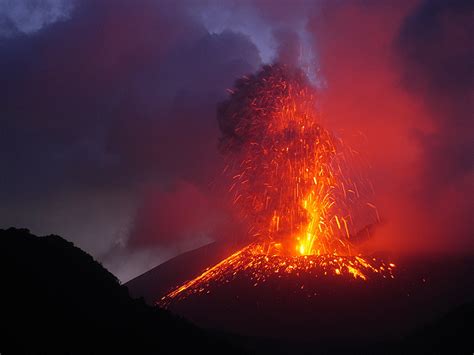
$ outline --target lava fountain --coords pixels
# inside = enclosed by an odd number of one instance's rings
[[[268,277],[304,273],[315,276],[337,276],[366,281],[372,277],[393,277],[394,264],[359,255],[357,251],[357,240],[362,231],[369,231],[368,227],[377,223],[379,218],[376,207],[371,200],[373,196],[372,186],[366,176],[363,160],[358,153],[345,145],[343,141],[321,126],[317,93],[301,70],[275,64],[264,68],[255,75],[241,78],[230,92],[230,97],[218,106],[218,119],[221,132],[220,147],[228,162],[225,170],[232,182],[229,188],[230,196],[240,215],[249,225],[247,245],[200,275],[173,290],[158,301],[158,305],[164,306],[195,293],[209,292],[210,287],[223,282],[228,282],[242,274],[255,280],[255,284],[265,281]]]

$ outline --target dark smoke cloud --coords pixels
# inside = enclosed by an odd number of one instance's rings
[[[32,33],[57,21],[63,21],[67,19],[73,7],[73,0],[4,0],[0,2],[0,37],[9,37],[21,33]]]
[[[124,280],[179,251],[177,245],[186,244],[191,232],[173,225],[167,213],[181,213],[185,193],[195,196],[197,205],[184,214],[198,230],[196,239],[224,235],[222,221],[229,217],[222,192],[214,186],[220,179],[222,158],[217,150],[218,127],[215,116],[216,104],[225,98],[225,90],[240,76],[257,71],[263,57],[269,61],[277,58],[312,66],[321,89],[321,109],[324,115],[323,125],[339,133],[349,144],[359,144],[353,133],[361,131],[368,141],[362,148],[373,165],[372,176],[379,197],[378,206],[387,224],[378,232],[372,248],[406,249],[472,247],[473,230],[468,220],[472,193],[472,76],[472,1],[357,1],[173,1],[79,0],[71,2],[50,0],[11,3],[45,3],[47,7],[32,7],[34,16],[15,17],[0,6],[0,158],[3,164],[0,179],[0,225],[30,227],[36,233],[60,233],[100,258]],[[191,213],[202,205],[209,211],[205,216]],[[169,212],[162,206],[176,200]],[[298,47],[306,57],[298,59]]]
[[[168,191],[159,191],[160,186],[154,191],[146,196],[143,203],[138,211],[131,233],[133,237],[129,242],[130,246],[144,248],[151,247],[155,247],[158,242],[164,245],[172,245],[177,241],[203,236],[209,238],[212,233],[218,219],[217,210],[212,208],[209,196],[205,194],[194,185],[187,182],[182,182],[178,181]],[[209,217],[209,211],[215,212],[214,221]],[[157,241],[157,236],[161,237]]]
[[[295,67],[299,66],[300,61],[301,47],[300,39],[298,33],[291,31],[282,29],[278,29],[274,31],[274,36],[277,42],[277,46],[276,51],[277,53],[276,62],[284,64],[290,66]]]
[[[258,51],[246,36],[231,32],[211,34],[189,15],[183,3],[168,1],[84,1],[77,1],[69,20],[57,22],[29,35],[18,34],[0,41],[0,104],[2,111],[0,150],[3,166],[0,189],[2,226],[15,225],[30,227],[37,233],[57,233],[65,236],[111,265],[121,278],[129,278],[139,268],[135,265],[127,266],[128,252],[144,248],[155,248],[157,257],[169,257],[172,245],[193,237],[192,231],[184,233],[169,226],[172,220],[178,221],[184,209],[186,221],[203,221],[203,227],[194,232],[194,236],[209,241],[215,220],[220,215],[214,210],[221,196],[209,186],[221,168],[217,145],[217,125],[215,121],[215,104],[224,97],[226,88],[238,76],[255,70],[260,63]],[[182,196],[190,192],[191,203]]]
[[[217,119],[221,133],[220,142],[220,147],[223,153],[238,152],[245,143],[263,141],[270,122],[274,119],[273,115],[280,110],[279,100],[289,95],[289,87],[280,83],[288,83],[302,90],[310,87],[307,77],[298,67],[277,63],[267,65],[254,75],[249,75],[237,80],[228,99],[219,103],[217,107]]]
[[[474,6],[471,1],[453,1],[448,3],[443,1],[431,1],[424,4],[404,22],[398,41],[401,59],[404,65],[403,72],[403,83],[409,90],[423,98],[434,122],[434,131],[422,138],[426,149],[427,174],[433,175],[430,181],[435,185],[449,184],[466,175],[472,174],[473,165],[472,154],[472,133],[474,126],[472,118],[474,81],[474,47],[472,43],[472,35],[474,28],[472,17]]]
[[[474,128],[473,114],[474,110],[474,64],[474,45],[472,39],[474,28],[472,17],[474,6],[473,1],[457,0],[448,2],[436,0],[425,2],[404,21],[397,42],[397,47],[402,65],[402,81],[407,90],[421,99],[432,122],[431,130],[420,135],[420,141],[423,146],[421,179],[424,183],[419,192],[423,210],[428,211],[436,216],[435,226],[451,244],[464,246],[466,238],[473,247],[474,229],[471,222],[471,212],[474,206],[472,198],[474,194],[474,149],[472,135]]]
[[[324,91],[323,105],[329,124],[343,133],[344,138],[352,144],[357,144],[351,133],[361,131],[367,138],[367,143],[361,147],[367,154],[372,164],[372,172],[379,199],[378,205],[386,223],[378,233],[371,247],[409,252],[472,249],[472,226],[466,218],[473,203],[465,196],[472,195],[472,141],[466,132],[472,132],[472,76],[473,45],[469,39],[472,27],[468,19],[473,7],[465,1],[387,1],[377,2],[356,1],[348,3],[327,1],[309,23],[309,30],[314,36],[323,75],[328,87]]]

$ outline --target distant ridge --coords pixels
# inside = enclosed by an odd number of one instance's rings
[[[148,304],[153,305],[155,301],[172,288],[184,282],[197,276],[207,268],[212,266],[233,253],[238,247],[237,245],[214,242],[193,250],[181,254],[155,267],[141,275],[125,283],[132,297],[143,297]]]
[[[149,307],[143,301],[130,298],[127,288],[120,284],[115,276],[109,272],[89,255],[69,242],[58,236],[37,237],[25,229],[0,230],[0,354],[169,354],[197,352],[202,353],[241,353],[219,337],[204,331],[162,309]]]

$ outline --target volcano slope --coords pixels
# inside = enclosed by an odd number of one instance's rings
[[[316,269],[297,269],[279,272],[258,280],[247,270],[239,270],[228,279],[203,283],[200,292],[193,292],[170,299],[167,294],[183,284],[184,272],[177,276],[175,287],[170,286],[172,277],[187,264],[187,257],[192,265],[202,265],[192,272],[189,268],[186,273],[188,280],[200,275],[215,263],[206,261],[220,259],[211,255],[213,250],[219,249],[213,244],[163,264],[127,284],[132,294],[139,295],[136,286],[139,279],[141,295],[159,306],[163,306],[203,327],[261,339],[268,339],[268,343],[274,345],[288,342],[292,348],[296,343],[307,349],[319,344],[336,344],[342,348],[356,344],[401,344],[405,338],[414,339],[412,334],[456,308],[474,301],[474,290],[472,279],[474,268],[474,259],[473,255],[453,256],[440,255],[406,256],[396,260],[392,278],[384,274],[368,274],[366,280],[362,279]],[[431,336],[424,334],[424,340]],[[166,287],[159,285],[166,282]],[[378,255],[377,260],[384,259]]]

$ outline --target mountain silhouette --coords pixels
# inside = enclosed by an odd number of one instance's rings
[[[203,270],[214,265],[238,249],[238,245],[214,242],[201,247],[181,254],[129,281],[125,284],[128,288],[131,296],[136,298],[143,297],[147,303],[151,305],[168,291],[177,285],[195,277],[200,274]]]
[[[416,255],[397,260],[396,274],[394,279],[377,278],[366,281],[346,279],[333,275],[315,278],[302,272],[296,277],[280,278],[268,278],[265,282],[257,284],[245,275],[241,275],[231,281],[209,286],[209,292],[197,293],[170,303],[169,310],[205,328],[216,329],[241,336],[240,343],[256,353],[283,354],[296,352],[301,353],[315,353],[317,348],[322,353],[351,353],[356,350],[362,353],[377,351],[385,353],[435,353],[445,349],[447,353],[452,353],[452,346],[462,346],[466,349],[474,348],[474,342],[469,335],[473,325],[473,313],[474,287],[472,280],[474,269],[474,257],[470,255]],[[222,259],[223,246],[212,244],[169,260],[126,284],[132,295],[144,297],[150,303],[157,301],[174,287],[201,274],[204,270]],[[184,271],[178,272],[184,265],[191,265],[195,268],[184,267]]]
[[[255,286],[242,277],[214,289],[208,294],[197,294],[170,305],[170,311],[147,305],[141,295],[150,303],[178,284],[197,275],[237,247],[212,244],[178,256],[124,285],[89,255],[59,236],[36,237],[25,229],[10,229],[0,231],[0,274],[2,285],[0,295],[0,354],[187,354],[192,353],[217,354],[308,354],[333,353],[438,354],[470,353],[474,347],[472,336],[474,324],[474,292],[472,277],[474,264],[472,256],[439,256],[408,258],[397,262],[400,268],[394,280],[376,280],[367,283],[342,280],[335,277],[305,281],[305,288],[300,287],[301,278],[289,278],[283,281],[268,280],[262,285]],[[309,298],[307,291],[317,289],[317,294]],[[189,318],[199,328],[181,317]]]
[[[181,318],[177,317],[166,311],[146,305],[143,299],[131,299],[126,288],[115,277],[89,255],[61,237],[53,235],[42,237],[33,236],[27,229],[0,230],[0,279],[2,284],[0,296],[0,354],[153,354],[174,353],[241,353],[215,334],[207,333]]]

